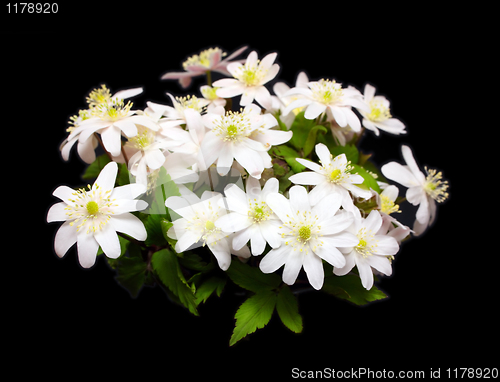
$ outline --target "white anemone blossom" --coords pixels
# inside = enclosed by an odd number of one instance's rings
[[[280,219],[282,223],[280,230],[282,243],[280,247],[270,250],[260,263],[260,269],[265,273],[274,272],[284,264],[283,281],[289,285],[294,284],[302,267],[304,268],[310,283],[317,290],[321,289],[324,281],[324,272],[322,259],[336,267],[342,267],[346,264],[344,257],[338,248],[355,245],[358,241],[355,235],[343,231],[353,222],[352,213],[337,213],[340,207],[341,199],[338,193],[329,194],[314,206],[311,206],[309,196],[303,186],[293,186],[289,192],[289,200],[279,193],[270,194],[266,199],[267,203]]]
[[[114,188],[115,181],[118,169],[116,162],[110,162],[102,170],[94,183],[88,191],[84,189],[74,190],[66,186],[60,186],[52,194],[63,201],[53,205],[47,213],[47,222],[65,221],[55,235],[55,252],[59,257],[63,257],[71,246],[77,243],[78,256],[81,267],[88,268],[94,265],[99,245],[107,257],[115,259],[120,256],[121,250],[117,232],[126,234],[138,240],[145,241],[147,233],[141,220],[128,212],[144,210],[147,206],[147,202],[133,199],[145,192],[146,188],[139,184],[131,184]]]
[[[342,199],[341,203],[343,208],[349,211],[355,209],[351,196],[349,194],[349,190],[354,196],[366,199],[370,198],[372,195],[371,191],[359,188],[356,184],[361,184],[365,180],[359,175],[349,173],[352,169],[344,154],[339,155],[334,158],[325,144],[320,143],[315,146],[316,153],[320,160],[321,166],[306,159],[296,158],[297,161],[313,171],[295,174],[288,179],[295,184],[316,186],[310,192],[311,205],[315,205],[324,197],[332,192],[336,192],[340,194]]]
[[[271,158],[267,152],[273,145],[278,145],[290,140],[293,133],[270,129],[278,124],[276,118],[270,114],[261,115],[261,110],[257,105],[251,104],[240,112],[227,111],[224,115],[214,114],[208,114],[204,116],[205,125],[211,130],[206,133],[200,148],[200,152],[206,169],[217,160],[217,171],[222,175],[227,174],[235,159],[252,177],[260,178],[264,168],[272,168]]]
[[[205,191],[200,198],[195,194],[184,187],[179,187],[183,196],[172,196],[166,199],[165,205],[181,217],[173,221],[173,226],[167,231],[167,235],[171,238],[177,240],[175,247],[176,253],[182,253],[188,249],[207,245],[216,258],[219,266],[224,271],[229,268],[231,261],[231,253],[241,257],[250,257],[249,248],[245,246],[238,251],[234,250],[231,246],[230,239],[230,232],[222,231],[216,224],[217,220],[226,214],[226,210],[223,206],[223,198],[220,193]]]
[[[420,205],[416,214],[416,220],[413,228],[417,236],[423,233],[428,226],[433,223],[436,213],[436,202],[440,203],[448,198],[448,192],[446,192],[449,186],[447,181],[442,181],[442,173],[435,170],[426,168],[427,176],[424,175],[419,168],[413,156],[411,149],[408,146],[402,145],[402,153],[407,165],[406,167],[396,162],[390,162],[381,167],[382,174],[387,178],[397,182],[408,188],[406,195],[408,202],[414,205]]]
[[[281,240],[278,230],[281,223],[277,216],[269,207],[266,202],[266,197],[272,193],[278,193],[279,183],[276,178],[269,179],[262,190],[259,181],[252,177],[248,177],[246,181],[246,193],[235,184],[231,184],[226,187],[225,192],[229,213],[219,218],[215,224],[218,227],[227,232],[235,232],[232,243],[234,249],[241,249],[249,240],[251,244],[251,251],[254,256],[261,255],[264,251],[266,247],[266,241],[273,248],[281,246]]]
[[[366,83],[364,90],[364,102],[368,105],[369,110],[358,108],[358,110],[363,117],[362,123],[364,127],[375,132],[378,137],[380,129],[396,135],[406,134],[405,125],[400,120],[393,118],[390,112],[390,102],[383,96],[375,96],[375,87],[374,87]]]
[[[372,288],[374,280],[371,267],[388,276],[392,275],[392,266],[389,257],[395,255],[399,251],[399,246],[395,238],[384,234],[380,234],[380,230],[383,222],[380,213],[376,210],[372,210],[366,219],[363,219],[358,209],[353,212],[354,216],[354,223],[347,229],[358,238],[354,244],[340,249],[345,256],[345,265],[341,267],[335,267],[333,273],[338,276],[343,276],[350,272],[355,265],[358,269],[363,287],[368,290]]]
[[[294,87],[287,92],[282,96],[302,95],[303,97],[292,102],[283,110],[283,115],[287,115],[291,111],[300,107],[306,107],[304,117],[311,120],[316,118],[326,112],[328,119],[334,119],[340,127],[345,127],[348,125],[356,132],[361,131],[361,125],[359,119],[352,110],[351,106],[369,112],[369,107],[362,101],[360,92],[356,89],[352,87],[342,88],[341,84],[331,80],[322,79],[319,81],[312,81],[307,84],[308,88],[300,87]]]
[[[234,62],[228,65],[227,69],[234,78],[233,79],[227,78],[213,82],[213,86],[218,87],[216,93],[219,97],[228,98],[234,97],[241,94],[240,106],[246,106],[250,104],[255,100],[262,106],[267,109],[271,109],[272,105],[272,100],[271,95],[264,85],[268,82],[275,78],[279,71],[279,65],[274,63],[278,53],[271,53],[267,55],[260,61],[256,52],[252,51],[247,58],[245,64]]]

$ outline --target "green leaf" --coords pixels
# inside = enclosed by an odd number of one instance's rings
[[[215,276],[208,279],[201,284],[196,290],[196,304],[205,303],[208,298],[215,292],[219,298],[226,283],[227,279]]]
[[[281,284],[281,277],[275,273],[265,274],[257,267],[252,267],[234,259],[226,273],[234,283],[241,287],[254,292],[267,291],[275,289]]]
[[[260,292],[247,299],[239,308],[235,314],[236,324],[230,340],[230,346],[233,346],[237,342],[246,336],[256,331],[256,329],[262,328],[270,321],[276,304],[277,297],[275,292],[271,291],[260,291]]]
[[[304,153],[304,157],[307,157],[311,152],[314,148],[316,144],[316,140],[318,131],[325,133],[328,131],[324,126],[320,125],[316,125],[310,129],[309,133],[303,148]]]
[[[203,273],[207,273],[216,267],[212,261],[208,263],[202,259],[202,257],[195,253],[191,252],[184,252],[181,256],[179,253],[180,259],[179,257],[179,262],[183,267]]]
[[[121,164],[118,164],[118,172],[116,182],[118,186],[122,186],[125,185],[130,184],[130,177],[127,164],[123,163],[119,163]]]
[[[288,327],[292,331],[296,333],[302,332],[303,327],[302,322],[302,318],[298,311],[298,304],[296,296],[292,293],[289,287],[284,285],[280,290],[278,295],[276,308],[279,316],[284,325]]]
[[[302,172],[306,168],[295,159],[301,157],[296,150],[288,146],[284,145],[279,145],[275,146],[270,150],[272,155],[281,158],[286,161],[286,163],[290,166],[292,170],[296,173]]]
[[[183,274],[179,265],[178,259],[176,254],[168,249],[163,249],[153,254],[151,262],[154,270],[163,284],[169,289],[190,312],[197,316],[199,315],[196,306],[196,299],[192,289],[187,282]]]
[[[85,172],[82,177],[83,179],[88,180],[97,178],[100,172],[105,166],[107,164],[111,161],[107,154],[103,154],[103,155],[98,156],[94,162],[88,166]]]
[[[146,246],[150,246],[154,245],[159,246],[166,246],[167,242],[164,235],[162,229],[163,215],[154,214],[153,215],[149,215],[144,223],[145,228],[147,232],[147,237],[145,241]]]
[[[357,164],[359,160],[359,152],[356,146],[354,145],[347,145],[343,146],[338,146],[331,148],[330,149],[331,154],[335,157],[341,154],[345,154],[348,161],[351,161],[351,164]]]
[[[380,291],[377,287],[373,286],[370,290],[366,290],[362,285],[359,276],[354,274],[350,274],[343,276],[336,276],[332,274],[325,278],[324,284],[322,290],[338,298],[346,300],[357,305],[364,305],[370,302],[386,298],[387,296],[384,292]]]
[[[139,247],[135,244],[131,244],[129,248],[129,257],[124,256],[118,259],[118,264],[116,267],[118,274],[116,278],[120,285],[129,291],[132,297],[136,297],[137,296],[145,281],[147,266],[142,257]]]
[[[356,164],[351,164],[351,165],[354,169],[350,172],[352,173],[356,173],[362,177],[363,177],[364,181],[361,185],[364,185],[366,189],[372,189],[378,193],[382,192],[381,191],[380,187],[378,184],[376,179],[366,170],[362,167]]]
[[[149,203],[150,207],[145,213],[155,215],[162,215],[170,220],[167,209],[165,206],[165,201],[168,197],[173,196],[181,196],[178,187],[171,179],[170,175],[166,173],[165,167],[161,167],[160,171],[157,179],[156,186],[153,193],[154,199]]]
[[[293,133],[293,135],[289,142],[297,149],[302,149],[308,137],[309,133],[311,129],[315,124],[315,120],[309,120],[304,117],[305,112],[301,112],[296,116],[294,121],[290,129]]]

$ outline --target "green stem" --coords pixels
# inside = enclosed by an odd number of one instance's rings
[[[212,86],[212,84],[211,71],[209,70],[207,71],[206,72],[207,80],[207,84],[208,86]]]

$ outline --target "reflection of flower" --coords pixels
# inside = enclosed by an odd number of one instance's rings
[[[190,85],[192,77],[203,75],[208,71],[212,71],[219,72],[223,74],[229,75],[227,67],[231,62],[231,60],[247,49],[246,45],[233,53],[222,61],[222,57],[226,55],[220,48],[211,48],[203,51],[198,55],[194,55],[190,57],[183,63],[183,67],[186,72],[169,72],[162,76],[162,79],[179,79],[180,84],[185,88]]]
[[[309,196],[304,187],[294,186],[289,190],[290,200],[278,193],[271,194],[266,198],[267,203],[280,219],[282,223],[280,228],[281,240],[281,246],[272,250],[261,260],[260,269],[265,273],[274,272],[284,264],[283,281],[289,285],[294,284],[301,268],[303,267],[310,283],[315,289],[321,289],[324,279],[324,273],[322,259],[337,267],[342,267],[345,263],[344,257],[337,248],[357,244],[357,238],[349,232],[343,232],[352,222],[352,215],[347,213],[336,214],[340,207],[340,195],[331,193],[315,206],[311,207]]]
[[[380,213],[375,210],[371,211],[366,219],[362,218],[358,209],[354,210],[354,222],[347,230],[356,235],[357,239],[355,244],[340,249],[345,255],[345,265],[341,267],[335,267],[333,271],[336,275],[341,276],[350,272],[355,265],[358,269],[363,287],[368,290],[372,288],[374,279],[371,267],[388,276],[392,275],[392,269],[389,257],[396,254],[400,248],[395,238],[387,235],[378,234],[382,224],[382,219]]]
[[[118,167],[115,162],[110,162],[102,170],[92,187],[87,192],[83,189],[76,191],[66,186],[60,186],[52,194],[63,201],[53,205],[47,215],[47,222],[65,221],[55,235],[55,250],[58,257],[63,257],[69,248],[76,242],[78,251],[79,263],[85,268],[91,267],[95,262],[97,252],[99,245],[109,258],[119,258],[121,251],[117,232],[122,232],[138,240],[144,241],[147,236],[143,223],[136,217],[128,212],[143,210],[147,207],[147,203],[140,200],[132,200],[145,191],[145,187],[139,184],[132,184],[114,188]]]
[[[420,205],[417,212],[414,227],[415,234],[420,235],[434,221],[436,210],[436,202],[442,202],[448,198],[448,181],[442,181],[442,173],[435,170],[426,168],[427,176],[422,173],[416,163],[411,150],[408,146],[403,145],[402,150],[403,158],[405,159],[407,166],[403,166],[396,162],[389,162],[380,169],[386,178],[393,180],[408,188],[406,195],[407,201],[414,205]]]
[[[245,64],[236,63],[232,63],[227,66],[227,69],[234,78],[233,80],[228,78],[215,81],[213,85],[220,88],[216,92],[218,96],[225,98],[234,97],[241,94],[240,106],[246,106],[250,104],[255,100],[266,109],[271,109],[272,105],[272,99],[270,93],[264,85],[275,77],[279,70],[279,65],[274,63],[277,53],[270,53],[259,62],[257,52],[252,51],[247,58]]]

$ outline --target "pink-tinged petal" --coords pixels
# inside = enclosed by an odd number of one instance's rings
[[[77,236],[77,243],[78,257],[80,265],[84,268],[88,268],[92,267],[95,263],[97,252],[99,245],[92,234],[88,234],[85,232],[80,232]]]
[[[68,215],[65,213],[67,212],[65,209],[67,205],[68,204],[64,202],[60,202],[53,205],[52,205],[47,214],[47,223],[59,221],[64,221],[69,219]]]
[[[112,98],[117,99],[125,99],[133,97],[142,93],[143,92],[143,88],[141,87],[137,87],[139,88],[125,89],[127,90],[118,91],[118,92],[114,94]]]
[[[387,178],[401,184],[406,187],[416,186],[420,184],[412,172],[407,168],[396,162],[391,162],[382,166],[381,169],[382,174]]]
[[[77,147],[77,151],[81,159],[85,162],[89,164],[90,164],[94,162],[96,158],[95,151],[96,146],[97,148],[97,138],[96,140],[94,136],[84,142],[80,142],[79,140]]]
[[[415,186],[409,188],[406,193],[406,197],[409,203],[413,205],[419,205],[422,201],[422,200],[426,198],[425,193],[425,192],[421,186]]]
[[[284,282],[289,285],[293,285],[295,282],[301,269],[304,262],[304,258],[306,255],[305,251],[302,252],[298,251],[290,252],[285,264],[282,277]]]
[[[422,224],[427,225],[430,219],[429,203],[428,199],[425,195],[424,197],[422,197],[419,209],[417,211],[416,215],[416,219]]]
[[[289,221],[291,216],[294,216],[291,209],[289,200],[285,198],[282,194],[277,193],[273,193],[268,195],[266,199],[266,203],[281,220],[283,222]]]
[[[147,237],[147,232],[141,220],[135,216],[129,213],[126,213],[121,215],[115,216],[111,219],[111,223],[114,229],[119,232],[123,233],[141,241],[145,241]]]
[[[200,75],[203,73],[184,72],[170,72],[165,74],[160,78],[163,79],[176,79],[189,78],[195,76]]]
[[[322,263],[321,258],[316,255],[312,253],[308,253],[304,258],[303,266],[308,278],[309,282],[314,289],[319,290],[322,288],[324,280],[324,271]]]
[[[246,62],[246,64],[252,65],[256,65],[258,60],[258,55],[256,51],[252,51],[247,57]]]
[[[394,255],[399,251],[399,246],[395,238],[390,236],[382,235],[377,235],[373,238],[376,241],[377,245],[374,250],[374,254],[379,255],[385,256]],[[379,257],[378,255],[373,257]]]
[[[55,237],[54,246],[55,251],[58,257],[62,258],[71,247],[76,243],[77,239],[77,234],[75,226],[71,226],[69,221],[63,223],[56,233]]]
[[[121,253],[120,243],[118,237],[114,228],[112,225],[107,225],[104,229],[96,231],[94,234],[95,239],[101,247],[106,256],[110,258],[115,259],[119,257]]]
[[[413,154],[411,150],[408,146],[404,145],[402,147],[402,151],[403,157],[409,168],[418,182],[422,184],[424,182],[425,178],[424,174],[421,172],[413,156]]]
[[[316,242],[311,242],[311,246],[316,254],[318,256],[323,259],[327,262],[335,267],[340,268],[344,267],[346,263],[345,258],[342,254],[337,248],[334,242],[328,237],[322,237],[321,240],[317,240]]]
[[[226,62],[231,60],[232,59],[236,57],[240,54],[247,49],[248,49],[248,46],[242,46],[244,47],[240,48],[225,58],[222,62]]]
[[[294,174],[293,176],[289,177],[289,180],[295,184],[306,185],[317,185],[325,181],[325,176],[317,173],[315,172],[301,172],[303,173]]]
[[[375,94],[376,89],[372,85],[366,84],[364,90],[364,100],[368,103],[372,100]]]
[[[237,79],[229,78],[225,78],[223,79],[218,80],[214,82],[213,82],[212,86],[215,87],[230,87],[239,84],[239,82]]]
[[[226,69],[233,77],[236,77],[236,74],[241,71],[241,70],[243,66],[240,62],[234,62],[227,64]],[[217,81],[213,83],[213,86],[218,87],[218,85],[216,85]]]
[[[282,245],[281,247],[274,249],[270,250],[267,255],[265,255],[259,265],[260,270],[264,273],[270,273],[274,272],[282,266],[287,260],[288,256],[290,252],[290,246]]]
[[[102,169],[94,184],[99,185],[100,189],[104,192],[112,190],[114,186],[118,170],[118,166],[116,162],[110,162]]]
[[[305,118],[311,120],[315,119],[326,110],[326,105],[316,102],[312,102],[307,108],[304,115]]]
[[[275,60],[276,60],[277,54],[278,53],[271,53],[267,55],[260,61],[260,67],[267,70],[268,69],[273,65]]]
[[[254,101],[255,97],[258,87],[257,87],[251,86],[253,87],[244,87],[240,101],[240,106],[245,106],[249,105]]]

